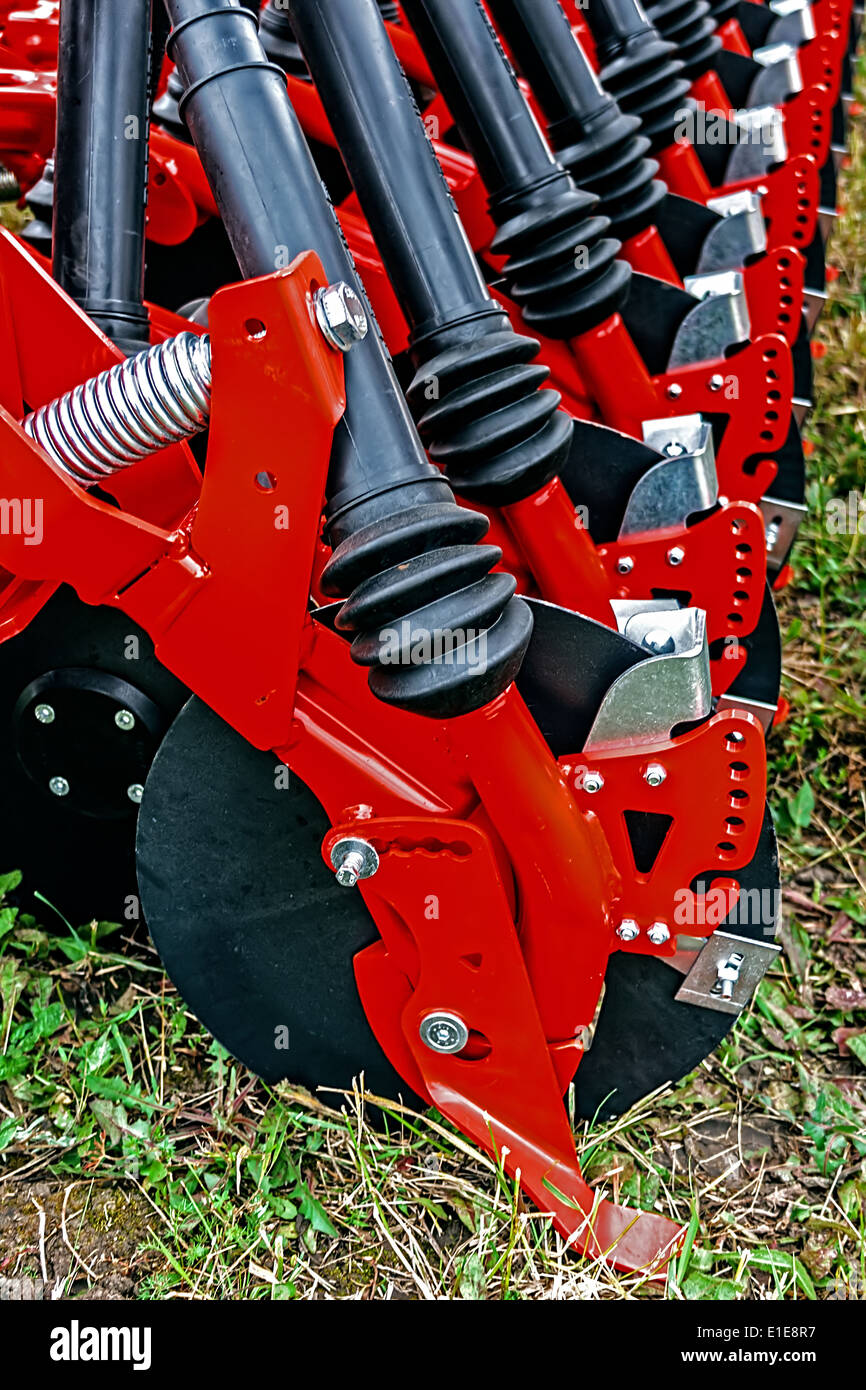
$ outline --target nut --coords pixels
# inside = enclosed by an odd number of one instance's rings
[[[368,321],[363,303],[354,289],[346,282],[337,282],[316,291],[315,306],[317,321],[321,331],[331,346],[342,352],[347,352],[357,343],[364,339],[368,331]]]
[[[666,923],[659,921],[653,923],[648,930],[647,935],[649,940],[653,945],[658,946],[665,944],[670,938],[670,932]]]

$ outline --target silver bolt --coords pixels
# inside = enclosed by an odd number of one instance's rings
[[[666,457],[673,458],[683,457],[687,451],[685,445],[679,441],[675,440],[671,440],[663,446],[662,452]]]
[[[616,934],[618,938],[624,941],[631,941],[637,938],[640,933],[640,928],[637,922],[632,919],[623,919],[616,928]]]
[[[345,855],[336,871],[336,879],[341,886],[354,887],[362,873],[364,862],[363,857],[358,851],[353,851]]]
[[[366,841],[357,839],[342,839],[334,845],[331,852],[331,862],[334,869],[337,882],[342,886],[351,888],[355,887],[359,879],[364,879],[375,874],[379,866],[379,857],[373,846]]]
[[[588,771],[583,775],[582,784],[584,790],[591,794],[595,794],[603,788],[604,784],[604,778],[598,771]]]
[[[144,789],[142,784],[135,783],[127,787],[127,795],[130,801],[137,805],[141,804]]]
[[[711,391],[716,392],[720,391],[724,384],[724,379],[722,375],[716,373],[711,376],[708,384]]]
[[[660,786],[666,779],[667,774],[665,769],[661,764],[653,763],[646,768],[644,775],[644,780],[650,787],[654,788]]]
[[[685,557],[685,551],[680,547],[676,546],[671,548],[667,553],[666,557],[668,564],[675,567],[681,564]]]
[[[666,395],[671,399],[677,399],[681,396],[683,388],[677,383],[672,383],[667,389]]]
[[[658,946],[667,942],[670,938],[670,932],[668,926],[663,922],[659,921],[653,923],[648,930],[647,935],[649,940],[653,945]]]
[[[624,575],[631,573],[634,567],[634,559],[630,556],[623,556],[617,561],[616,568],[618,573]]]
[[[115,712],[114,721],[117,727],[124,731],[129,731],[135,726],[135,719],[132,713],[124,708]]]
[[[745,957],[742,953],[734,952],[728,959],[720,963],[717,968],[717,978],[721,987],[720,991],[722,999],[731,1000],[733,996],[733,987],[738,980]]]
[[[34,714],[37,721],[46,725],[54,722],[55,718],[55,711],[51,705],[43,703],[39,703],[35,708]]]
[[[669,654],[675,651],[676,645],[675,640],[671,633],[662,628],[648,630],[641,642],[643,646],[657,655]]]
[[[435,1012],[425,1016],[420,1025],[420,1036],[425,1045],[436,1052],[450,1054],[457,1053],[465,1047],[469,1038],[469,1031],[465,1023],[456,1015],[445,1012]]]
[[[330,345],[341,352],[347,352],[357,343],[364,339],[368,331],[368,322],[363,303],[353,288],[345,282],[336,282],[317,291],[314,302],[319,328]]]
[[[70,790],[70,785],[66,778],[59,776],[52,776],[49,781],[49,789],[55,796],[62,797],[68,795]]]

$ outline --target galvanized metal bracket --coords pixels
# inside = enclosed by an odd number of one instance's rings
[[[808,509],[805,505],[772,497],[768,495],[760,499],[759,504],[765,520],[766,544],[768,568],[779,569],[783,563],[796,537],[800,525],[807,514]]]
[[[720,219],[704,239],[697,264],[697,273],[704,274],[725,270],[735,270],[746,264],[749,259],[766,251],[768,242],[760,195],[755,191],[744,190],[708,200],[707,207],[720,215]]]
[[[769,103],[733,112],[733,121],[739,132],[739,137],[730,154],[725,173],[725,183],[743,182],[756,177],[762,177],[775,165],[784,163],[787,158],[788,150],[785,134],[783,113],[773,104]]]
[[[668,364],[668,370],[722,358],[731,347],[749,341],[751,328],[742,273],[734,269],[692,276],[684,278],[684,287],[698,302],[681,323],[674,340]]]
[[[710,509],[719,498],[712,430],[699,413],[682,416],[643,421],[642,428],[644,442],[662,456],[636,483],[629,498],[619,533],[619,540],[633,535],[684,525],[690,515]]]
[[[644,646],[663,633],[672,645],[672,651],[649,658],[626,671],[609,688],[601,704],[584,747],[584,753],[657,743],[670,737],[671,730],[681,723],[697,721],[708,716],[712,707],[712,693],[705,613],[701,609],[689,608],[664,610],[650,603],[644,610],[624,617],[619,629],[630,639]]]
[[[804,85],[797,50],[790,42],[776,42],[753,50],[752,58],[763,69],[756,76],[749,90],[747,105],[782,105],[793,96],[802,91]]]
[[[767,36],[769,42],[774,43],[784,42],[799,47],[815,38],[817,32],[810,0],[769,0],[768,8],[776,17],[770,27]]]
[[[695,954],[694,959],[675,997],[677,1001],[736,1016],[743,1010],[772,962],[780,953],[780,946],[772,941],[757,940],[718,930],[709,937]],[[682,969],[683,952],[664,959],[676,969]]]

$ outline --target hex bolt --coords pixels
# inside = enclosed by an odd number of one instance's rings
[[[66,778],[62,776],[52,776],[49,781],[49,789],[55,796],[62,797],[68,795],[70,791],[70,785]]]
[[[675,652],[676,644],[673,635],[664,628],[655,628],[648,631],[642,640],[642,645],[648,650],[657,655],[666,655]]]
[[[601,790],[604,785],[604,779],[600,772],[594,771],[588,771],[583,775],[582,782],[583,789],[588,793],[594,794]]]
[[[626,918],[621,921],[616,929],[616,934],[619,939],[623,941],[631,941],[637,938],[640,933],[640,928],[637,922],[633,919]]]
[[[317,322],[323,335],[332,347],[344,353],[366,337],[368,330],[368,322],[363,303],[353,288],[345,282],[340,281],[318,290],[314,299]]]
[[[337,883],[345,887],[354,887],[362,873],[364,862],[363,857],[358,851],[352,851],[345,856],[336,870]]]
[[[332,848],[330,857],[337,881],[343,887],[354,888],[359,879],[367,878],[375,874],[379,866],[379,857],[374,847],[365,840],[347,838],[339,841]]]
[[[630,556],[623,556],[617,561],[616,568],[618,573],[624,575],[631,573],[634,567],[634,559]]]
[[[666,393],[669,399],[678,399],[682,394],[683,387],[677,383],[672,383],[667,389]]]
[[[45,703],[41,703],[36,705],[34,712],[36,720],[40,723],[45,725],[53,723],[55,719],[55,709],[50,705]]]
[[[659,946],[665,944],[670,938],[670,932],[666,923],[659,921],[653,923],[647,931],[648,938],[652,945]]]
[[[667,775],[666,770],[661,764],[655,763],[651,763],[646,769],[644,773],[644,779],[648,786],[654,788],[660,786],[666,779]]]
[[[451,1054],[459,1052],[468,1044],[469,1030],[461,1018],[454,1014],[446,1012],[433,1012],[423,1018],[420,1025],[420,1036],[425,1045],[436,1053]]]
[[[685,557],[685,552],[680,546],[675,546],[668,551],[666,557],[668,564],[675,567],[681,564]]]
[[[683,457],[687,452],[686,446],[678,440],[670,440],[663,446],[662,451],[663,455],[669,458],[676,458]]]
[[[142,784],[135,783],[128,786],[127,791],[128,799],[138,806],[142,801],[144,788]]]
[[[721,374],[715,373],[710,377],[708,385],[710,390],[714,392],[717,392],[721,390],[724,384],[724,379]]]
[[[114,720],[117,727],[124,731],[129,731],[133,729],[135,725],[135,717],[129,710],[121,709],[115,713]]]

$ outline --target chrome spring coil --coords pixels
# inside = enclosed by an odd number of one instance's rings
[[[185,331],[118,364],[26,416],[20,425],[77,483],[88,488],[162,448],[190,437],[207,426],[210,412],[211,361],[209,338]]]

